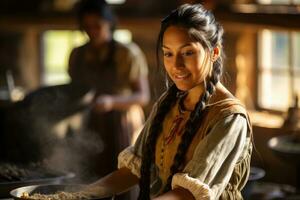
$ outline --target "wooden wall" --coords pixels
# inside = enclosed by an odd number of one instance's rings
[[[263,28],[272,28],[279,29],[286,28],[292,30],[300,30],[297,19],[297,16],[293,16],[284,14],[280,15],[276,14],[273,15],[232,13],[216,10],[216,16],[221,22],[225,29],[224,45],[226,54],[225,71],[225,84],[236,96],[242,100],[251,112],[256,110],[257,90],[256,82],[257,78],[257,31]],[[74,19],[68,18],[49,18],[43,19],[31,18],[14,20],[10,18],[0,18],[0,64],[1,72],[6,70],[7,67],[15,70],[17,83],[21,85],[28,90],[32,90],[39,87],[41,71],[40,64],[41,55],[40,46],[40,32],[48,28],[65,28],[76,29]],[[253,117],[254,125],[254,139],[257,153],[254,153],[253,164],[264,168],[267,172],[265,180],[282,183],[295,184],[295,168],[276,157],[267,145],[267,141],[272,137],[281,134],[280,128],[285,113],[281,113],[275,116],[281,119],[277,124],[271,127],[267,125],[268,117],[264,118],[267,124],[257,123],[256,116]],[[164,88],[164,80],[158,73],[156,62],[155,48],[156,40],[159,29],[160,16],[153,17],[121,17],[119,20],[119,28],[125,28],[131,30],[133,35],[133,41],[137,43],[143,50],[148,61],[150,72],[149,78],[151,86],[159,89],[152,89],[153,98],[152,103],[158,96]],[[250,1],[245,0],[238,2],[249,3]],[[277,19],[288,19],[288,22]]]

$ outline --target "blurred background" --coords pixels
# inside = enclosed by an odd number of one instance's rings
[[[138,44],[145,54],[149,67],[149,77],[151,89],[151,103],[144,109],[147,116],[153,103],[160,94],[164,88],[164,79],[158,72],[155,53],[155,47],[161,19],[174,8],[184,3],[203,3],[207,8],[212,10],[225,29],[224,47],[226,56],[224,74],[224,83],[248,108],[253,125],[255,147],[252,164],[252,178],[249,182],[249,199],[287,199],[289,195],[295,195],[299,189],[300,181],[299,171],[300,155],[299,135],[300,127],[300,115],[298,101],[300,94],[300,0],[206,0],[202,1],[192,0],[170,0],[166,1],[156,0],[107,0],[112,6],[118,17],[117,29],[114,33],[114,39],[126,43],[133,41]],[[26,95],[41,87],[68,83],[70,79],[67,72],[68,62],[70,52],[73,48],[87,42],[87,37],[78,28],[75,15],[72,9],[77,0],[0,0],[0,108],[1,132],[7,129],[3,121],[19,116],[14,112],[11,117],[6,109],[12,105],[23,100]],[[14,148],[14,143],[7,143],[2,138],[1,145],[1,151],[9,151]],[[31,120],[27,118],[26,123]]]

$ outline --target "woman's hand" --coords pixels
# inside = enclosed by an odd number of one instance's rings
[[[176,188],[153,199],[154,200],[195,200],[194,195],[193,197],[192,193],[185,189],[181,187],[177,187],[179,188]]]
[[[130,170],[126,168],[120,168],[95,182],[91,184],[87,185],[82,189],[79,192],[80,195],[82,195],[87,198],[100,198],[109,197],[120,194],[127,191],[132,187],[137,184],[139,180],[138,177],[133,174],[132,174]]]
[[[113,110],[114,108],[114,97],[110,95],[101,95],[97,97],[96,98],[94,104],[95,110],[99,111],[100,112],[108,112]]]
[[[83,105],[90,105],[94,100],[96,93],[96,91],[95,90],[91,90],[85,94],[82,99],[81,102]]]

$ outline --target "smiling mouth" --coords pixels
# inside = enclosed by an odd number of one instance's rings
[[[176,79],[182,80],[188,78],[190,74],[188,73],[184,74],[175,74],[174,77]]]

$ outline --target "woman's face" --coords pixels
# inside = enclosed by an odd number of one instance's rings
[[[190,89],[203,82],[206,76],[208,76],[211,66],[209,56],[210,58],[209,51],[204,49],[204,47],[198,42],[190,38],[187,29],[179,26],[169,26],[166,30],[163,36],[163,43],[162,47],[163,55],[163,60],[165,68],[168,74],[171,79],[176,85],[178,89],[185,91]]]
[[[81,23],[83,29],[87,34],[91,42],[92,43],[96,45],[98,44],[102,44],[102,43],[110,40],[111,38],[110,22],[104,19],[103,19],[98,15],[95,13],[84,14]]]

